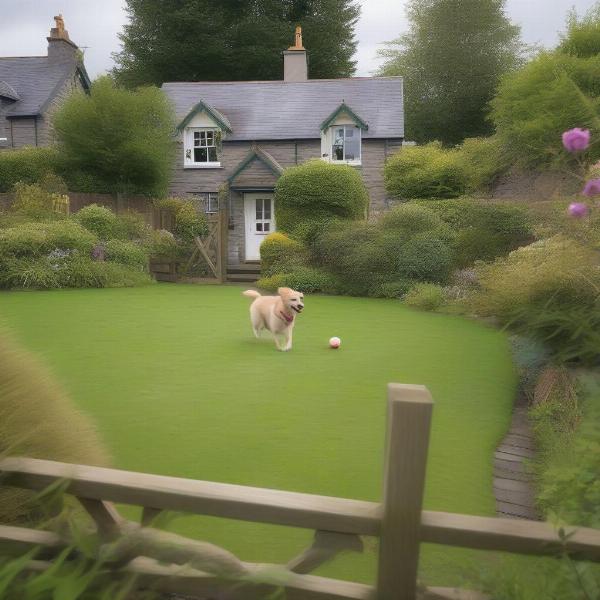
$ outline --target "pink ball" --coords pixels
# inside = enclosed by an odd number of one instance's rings
[[[341,343],[341,341],[339,337],[332,337],[331,339],[330,337],[329,344],[330,348],[334,349],[338,349],[340,347]]]

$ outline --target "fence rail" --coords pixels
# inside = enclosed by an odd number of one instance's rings
[[[134,525],[122,519],[112,502],[143,507],[142,525],[148,525],[161,511],[172,511],[311,529],[316,531],[314,545],[288,564],[289,578],[284,582],[288,599],[413,600],[417,598],[481,598],[476,592],[437,588],[421,589],[417,587],[418,548],[423,542],[477,549],[539,555],[569,554],[572,558],[600,562],[600,529],[566,527],[562,540],[552,526],[539,522],[428,511],[421,511],[432,403],[428,391],[424,387],[390,384],[388,392],[388,424],[383,502],[379,503],[195,480],[25,458],[5,458],[0,464],[4,484],[34,490],[42,490],[63,480],[65,492],[77,497],[96,523],[101,534],[111,539],[132,533]],[[376,587],[312,576],[306,574],[341,551],[361,549],[360,535],[380,537],[379,566]],[[132,561],[128,567],[144,576],[140,578],[165,591],[193,594],[209,593],[223,588],[223,582],[211,575],[197,571],[181,571],[181,566],[165,566],[142,556]],[[43,557],[50,557],[65,544],[55,534],[12,527],[0,527],[0,554],[18,554],[33,546],[44,547]],[[43,569],[49,565],[37,560],[32,568]],[[251,572],[261,566],[244,563],[244,568]],[[253,598],[249,589],[242,597]]]

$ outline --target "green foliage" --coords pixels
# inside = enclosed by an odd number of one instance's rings
[[[434,232],[426,232],[417,234],[399,248],[396,260],[396,273],[403,278],[421,281],[443,282],[447,280],[451,270],[453,262],[452,252],[448,244]]]
[[[590,248],[558,236],[513,251],[508,257],[498,259],[492,264],[478,266],[480,288],[471,299],[471,306],[478,314],[497,317],[503,324],[546,345],[554,358],[561,362],[573,362],[591,365],[598,364],[600,341],[600,262],[596,253]]]
[[[454,198],[464,194],[467,187],[468,178],[458,150],[444,150],[439,142],[433,142],[423,146],[405,147],[388,159],[384,168],[384,175],[387,192],[399,199],[430,198]]]
[[[358,219],[364,217],[368,204],[368,194],[360,174],[352,167],[344,165],[333,165],[317,159],[285,170],[277,182],[275,190],[275,205],[278,227],[285,232],[291,232],[307,218],[322,220],[333,218]]]
[[[121,35],[122,49],[116,56],[117,67],[115,71],[118,80],[133,87],[145,84],[159,85],[166,81],[271,80],[282,80],[281,51],[293,44],[294,28],[299,22],[303,25],[304,44],[310,51],[310,77],[315,78],[331,78],[348,77],[353,74],[356,62],[352,60],[356,47],[354,32],[360,9],[353,0],[305,0],[301,2],[259,0],[249,5],[238,1],[226,2],[215,0],[126,0],[130,19]],[[198,40],[205,40],[209,43],[198,44]]]
[[[48,172],[52,172],[56,170],[59,157],[57,150],[55,148],[33,147],[25,147],[25,148],[14,150],[8,150],[0,152],[0,192],[10,192],[16,183],[21,182],[31,184],[40,182]]]
[[[490,261],[534,240],[532,220],[527,210],[523,206],[495,203],[488,203],[472,200],[448,200],[446,201],[428,201],[421,204],[431,210],[445,223],[455,231],[455,236],[451,243],[454,254],[454,264],[458,267],[464,267],[472,264],[477,260]]]
[[[335,293],[338,285],[335,277],[323,270],[307,267],[298,266],[292,272],[282,273],[275,273],[269,276],[263,276],[257,281],[257,286],[268,291],[275,291],[280,287],[288,287],[306,293],[314,293],[318,292],[329,293]]]
[[[130,91],[117,88],[109,77],[101,77],[93,83],[90,95],[74,94],[63,103],[53,115],[53,123],[62,157],[62,167],[74,180],[85,181],[92,187],[106,192],[127,193],[159,196],[165,193],[169,182],[174,154],[173,132],[175,127],[173,110],[162,91],[151,87]]]
[[[191,200],[182,198],[171,197],[155,201],[154,204],[157,208],[168,211],[173,215],[174,221],[173,233],[180,241],[190,244],[196,236],[203,237],[209,232],[205,213],[199,213]]]
[[[489,190],[501,174],[507,171],[511,165],[511,159],[510,152],[503,145],[496,135],[489,137],[471,138],[465,139],[458,149],[458,159],[459,167],[466,175],[466,192],[471,193]]]
[[[380,226],[385,230],[393,231],[408,238],[416,234],[437,229],[441,229],[444,225],[442,219],[426,205],[411,204],[400,204],[382,215],[379,221]]]
[[[149,257],[144,248],[138,244],[127,241],[114,239],[108,240],[105,244],[105,256],[107,261],[129,266],[141,271],[147,270]]]
[[[574,10],[570,14],[567,23],[567,31],[562,37],[558,50],[566,54],[583,58],[593,57],[600,54],[600,6],[596,3],[583,17],[579,17]]]
[[[131,240],[146,242],[150,239],[153,230],[146,222],[142,214],[132,211],[127,211],[122,214],[118,214],[118,218],[121,226],[120,228],[125,238]]]
[[[164,259],[175,259],[181,256],[182,250],[177,241],[171,232],[164,230],[153,231],[147,244],[149,255],[152,257]]]
[[[396,281],[393,281],[377,284],[369,290],[369,296],[373,297],[388,298],[395,298],[399,299],[405,296],[405,295],[415,284],[415,282],[411,280],[400,280]]]
[[[78,411],[48,372],[39,362],[20,348],[2,332],[0,340],[0,453],[4,456],[21,456],[95,465],[106,465],[108,461],[107,453],[90,421]],[[30,493],[3,486],[0,490],[0,523],[22,521],[31,516],[31,506],[26,506],[25,501],[32,498]]]
[[[406,82],[405,105],[407,120],[407,139],[423,142],[439,140],[446,144],[459,143],[465,138],[491,133],[491,125],[487,119],[487,107],[494,94],[500,78],[520,64],[523,51],[519,28],[510,22],[505,12],[505,0],[411,0],[407,6],[409,32],[390,43],[380,54],[386,60],[378,74],[386,76],[403,76]]]
[[[95,204],[89,204],[75,214],[75,220],[88,230],[94,233],[102,240],[106,240],[121,237],[121,229],[119,220],[116,214],[111,210],[105,207]]]
[[[59,217],[61,215],[56,210],[56,201],[65,198],[68,203],[68,199],[56,193],[50,193],[38,184],[28,184],[20,182],[14,185],[14,200],[11,207],[11,211],[21,216],[33,221],[40,220],[46,220]]]
[[[492,115],[500,142],[507,148],[514,163],[526,167],[549,167],[572,162],[572,157],[559,148],[561,133],[576,126],[590,129],[595,138],[600,132],[600,123],[597,116],[600,105],[600,54],[589,54],[585,47],[600,45],[600,15],[596,12],[585,35],[587,39],[582,48],[582,40],[578,38],[578,29],[571,27],[559,50],[541,53],[521,70],[505,78],[500,85],[497,96],[492,102]],[[589,157],[593,160],[600,158],[600,149],[597,145],[590,148]]]
[[[443,306],[446,300],[443,287],[435,284],[427,283],[418,283],[407,292],[403,298],[404,303],[416,309],[427,311],[437,311]]]
[[[274,232],[266,237],[260,246],[261,268],[261,272],[263,276],[268,276],[280,273],[289,273],[297,268],[305,265],[307,261],[307,252],[303,245],[299,242],[279,232]]]
[[[0,230],[0,257],[13,256],[38,256],[49,253],[55,250],[63,250],[76,251],[88,256],[97,242],[97,237],[92,233],[77,223],[70,220],[51,222],[27,223],[18,226]]]

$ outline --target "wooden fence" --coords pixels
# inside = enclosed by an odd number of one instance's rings
[[[173,511],[312,529],[316,531],[313,545],[287,565],[287,575],[281,582],[289,600],[357,600],[474,599],[484,597],[476,592],[443,588],[422,588],[417,586],[419,547],[422,542],[476,549],[538,555],[558,556],[567,553],[574,559],[600,562],[600,530],[567,527],[561,540],[553,527],[541,522],[483,517],[422,510],[429,432],[433,403],[427,390],[420,386],[390,384],[388,390],[388,423],[385,456],[383,501],[379,503],[168,477],[24,458],[9,458],[0,462],[4,484],[40,491],[63,479],[66,492],[75,496],[95,521],[101,534],[112,540],[142,532],[155,532],[148,524],[162,511]],[[150,546],[127,564],[126,569],[137,574],[139,586],[201,597],[219,595],[231,589],[232,584],[212,574],[189,568],[182,570],[182,560],[167,561]],[[360,536],[379,537],[378,575],[375,587],[306,574],[341,551],[362,549]],[[42,546],[44,560],[33,561],[31,569],[49,569],[52,560],[67,543],[54,533],[4,526],[0,528],[0,554],[18,556],[35,546]],[[125,521],[114,508],[112,502],[143,506],[141,525]],[[246,587],[236,592],[236,598],[264,598],[267,594]],[[265,566],[240,562],[245,572],[253,574]]]

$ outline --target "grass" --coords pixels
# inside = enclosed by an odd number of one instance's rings
[[[80,407],[93,416],[113,454],[116,468],[370,500],[380,499],[385,419],[385,386],[389,381],[427,384],[435,400],[425,504],[428,509],[487,515],[495,513],[492,491],[492,452],[508,425],[516,379],[504,334],[462,318],[411,311],[397,301],[338,297],[309,297],[296,329],[293,352],[277,353],[271,340],[255,340],[251,335],[248,314],[249,300],[241,296],[239,287],[159,285],[148,288],[5,293],[0,295],[0,320],[9,326],[26,346],[44,356]],[[303,530],[207,518],[181,517],[171,523],[174,530],[223,545],[244,559],[284,563],[307,545],[312,534]],[[456,583],[456,563],[463,565],[472,553],[427,546],[422,552],[422,575],[430,583]],[[365,554],[342,557],[318,572],[323,574],[370,582],[374,573],[374,544],[368,544]],[[335,334],[343,340],[339,351],[328,350],[327,340]]]

